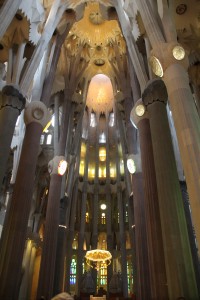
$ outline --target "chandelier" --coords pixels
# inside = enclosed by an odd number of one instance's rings
[[[89,266],[98,270],[106,266],[106,267],[111,264],[111,262],[112,256],[110,252],[106,250],[96,249],[94,250],[87,251],[85,256],[86,262]]]

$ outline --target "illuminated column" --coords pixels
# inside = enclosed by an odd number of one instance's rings
[[[77,204],[78,192],[78,182],[79,184],[78,176],[74,182],[72,198],[73,202],[70,218],[69,230],[67,233],[67,240],[66,247],[67,251],[66,258],[66,266],[65,285],[65,291],[68,292],[70,291],[70,270],[72,254],[72,245],[74,237],[74,232],[75,230],[74,225],[75,227],[76,213]]]
[[[99,191],[98,187],[99,181],[99,113],[96,113],[96,145],[95,152],[96,150],[95,157],[95,171],[94,190],[94,198],[93,202],[92,219],[92,238],[91,245],[92,249],[96,249],[97,248],[98,238],[98,209]],[[92,269],[92,275],[95,285],[96,287],[97,285],[97,271],[96,269]],[[106,155],[107,157],[107,152]]]
[[[199,115],[200,117],[200,64],[198,61],[198,63],[189,67],[189,78],[192,84],[192,85],[194,92],[195,104],[196,104]]]
[[[65,173],[67,165],[66,164],[65,157],[61,156],[55,156],[49,164],[49,170],[51,177],[49,192],[48,202],[46,214],[45,230],[41,261],[39,278],[37,295],[37,299],[44,297],[48,300],[52,298],[53,292],[53,287],[55,271],[56,249],[57,240],[57,236],[59,221],[59,210],[60,196],[62,180],[62,175]],[[63,165],[64,163],[64,168],[60,169]]]
[[[68,250],[70,255],[71,252],[72,242],[67,249],[66,247],[67,241],[67,236],[71,240],[69,237],[69,223],[70,213],[74,204],[72,200],[72,194],[74,182],[74,177],[77,176],[77,169],[75,168],[76,158],[77,154],[80,147],[81,137],[81,129],[83,112],[82,114],[81,112],[76,131],[74,138],[74,142],[72,146],[71,160],[68,173],[67,180],[65,196],[61,199],[62,201],[60,207],[60,212],[58,233],[58,237],[56,255],[55,273],[56,275],[54,281],[54,295],[61,293],[65,288],[64,284],[65,264],[66,256],[68,256]],[[68,135],[72,134],[72,128],[68,133]],[[71,255],[69,256],[71,263]],[[73,119],[74,114],[72,114]],[[70,276],[70,274],[67,275]]]
[[[11,202],[8,213],[8,217],[5,222],[2,235],[1,259],[3,260],[1,272],[0,289],[0,298],[4,299],[17,299],[19,288],[19,280],[21,273],[21,268],[27,231],[27,227],[31,204],[31,200],[35,175],[35,170],[38,157],[40,138],[43,129],[49,120],[49,115],[46,107],[42,102],[35,101],[27,106],[24,117],[26,125],[26,130],[17,174]]]
[[[141,159],[143,176],[144,196],[144,204],[146,224],[147,242],[149,265],[150,275],[150,279],[151,299],[165,299],[168,297],[167,284],[164,256],[163,244],[162,237],[160,217],[159,208],[157,188],[153,152],[149,120],[148,115],[143,104],[141,100],[138,100],[135,105],[131,112],[131,119],[132,123],[136,125],[138,129],[139,133],[140,141]]]
[[[7,163],[10,151],[10,147],[17,119],[23,109],[24,109],[26,100],[25,99],[19,91],[17,87],[15,86],[9,85],[11,86],[6,85],[3,89],[1,93],[0,100],[0,146],[1,144],[0,151],[0,187],[1,187],[6,168]]]
[[[142,96],[143,101],[147,108],[149,115],[155,166],[159,205],[161,220],[161,224],[163,241],[167,276],[167,281],[170,299],[173,299],[182,296],[191,299],[198,298],[197,290],[189,242],[184,210],[182,197],[180,189],[175,159],[174,155],[166,109],[167,93],[163,80],[155,79],[150,81]],[[179,277],[179,281],[175,280]]]
[[[24,300],[29,299],[30,289],[32,281],[33,269],[33,263],[35,259],[36,251],[35,244],[33,240],[29,240],[28,238],[27,243],[25,250],[23,262],[23,271],[24,271],[22,279],[21,288],[20,286],[19,300]]]
[[[67,198],[69,197],[64,196],[64,197],[60,199],[59,216],[59,221],[57,237],[56,258],[55,267],[55,271],[56,277],[55,275],[54,282],[53,295],[56,295],[64,291],[64,272],[65,266],[66,246],[66,242],[67,234],[66,229],[67,231],[66,220],[66,213],[69,199]]]
[[[83,250],[84,240],[85,229],[86,215],[87,192],[88,178],[88,172],[89,152],[89,142],[87,141],[86,153],[85,160],[85,165],[83,183],[82,191],[81,208],[80,215],[76,217],[80,218],[78,238],[78,242],[77,259],[77,283],[76,288],[78,297],[80,294],[81,285],[82,271],[82,265],[84,254]],[[88,116],[89,120],[91,116],[91,113],[89,113],[89,118]],[[90,133],[89,127],[88,130]],[[88,132],[88,136],[89,136],[89,133]]]
[[[123,295],[126,299],[128,296],[128,290],[127,271],[127,267],[126,246],[126,238],[124,224],[124,217],[125,213],[122,198],[121,176],[120,167],[120,160],[118,147],[116,148],[116,161],[117,183],[117,197],[119,216],[119,235],[120,243],[121,259],[122,281],[123,282],[122,287]],[[116,110],[116,133],[117,131],[117,127],[118,127],[120,134],[120,141],[121,143],[124,160],[124,164],[126,165],[126,159],[124,154],[125,150],[125,144],[124,139],[125,139],[121,121],[122,121],[121,117],[119,114],[118,110]],[[130,176],[126,167],[124,171],[125,173],[125,178],[127,178],[126,183],[126,185]],[[116,143],[117,147],[119,145],[119,142],[117,136],[115,136]],[[129,196],[130,196],[131,193],[130,188],[127,187]]]
[[[105,189],[106,195],[106,203],[107,207],[106,212],[106,220],[107,240],[107,250],[111,252],[112,255],[113,251],[113,236],[112,232],[111,215],[112,215],[111,210],[111,197],[110,178],[110,164],[109,145],[109,136],[108,132],[109,120],[109,114],[110,113],[106,112],[106,185]],[[112,277],[113,272],[112,267],[112,261],[111,263],[107,268],[107,292],[109,289],[109,284]]]
[[[58,228],[59,222],[59,206],[61,195],[62,181],[62,177],[65,173],[67,167],[67,163],[65,159],[66,142],[67,136],[66,132],[68,129],[70,113],[72,104],[71,99],[73,92],[72,90],[65,88],[65,100],[63,104],[63,111],[61,127],[57,150],[56,154],[49,164],[50,180],[50,185],[49,189],[46,216],[44,238],[41,261],[39,278],[37,295],[37,299],[40,299],[40,297],[44,297],[50,300],[53,295],[53,288],[55,272],[56,248]],[[45,267],[48,265],[48,268]]]
[[[137,0],[137,4],[148,36],[152,46],[150,62],[154,73],[158,76],[162,77],[167,89],[169,99],[169,103],[172,114],[177,135],[182,162],[186,179],[192,213],[193,222],[196,233],[198,248],[200,248],[200,196],[200,180],[196,180],[200,177],[200,165],[199,161],[200,149],[200,124],[198,115],[190,88],[187,70],[188,64],[188,60],[183,48],[172,38],[168,38],[169,42],[165,42],[160,29],[155,18],[154,17],[147,1],[143,0]],[[165,26],[165,32],[168,32],[167,28]]]
[[[151,296],[150,281],[150,276],[149,263],[147,241],[146,223],[145,214],[145,203],[143,185],[143,180],[141,167],[140,154],[132,156],[132,169],[130,163],[130,157],[129,160],[129,169],[132,175],[133,199],[132,198],[133,203],[131,203],[134,209],[134,223],[132,220],[132,231],[134,231],[135,237],[135,245],[134,243],[135,250],[135,254],[136,258],[135,265],[136,270],[132,270],[137,274],[134,276],[135,282],[135,289],[138,299],[147,299]]]

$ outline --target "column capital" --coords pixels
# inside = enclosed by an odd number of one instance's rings
[[[149,81],[146,88],[143,93],[142,95],[142,99],[145,105],[147,106],[157,101],[161,102],[165,104],[167,103],[168,96],[166,87],[164,83],[161,79],[157,78],[154,79]]]
[[[13,85],[8,85],[4,86],[1,93],[0,102],[0,109],[7,106],[10,107],[14,108],[19,110],[19,114],[24,109],[26,101],[25,97],[21,94],[18,87]]]
[[[188,57],[183,47],[177,42],[172,42],[168,43],[164,42],[159,42],[151,51],[151,55],[149,59],[149,62],[151,66],[152,70],[154,74],[160,77],[163,77],[165,72],[167,68],[174,64],[176,64],[180,65],[186,70],[188,69],[189,63]]]
[[[135,104],[131,111],[130,115],[130,119],[133,125],[133,126],[137,127],[139,122],[144,119],[148,119],[149,118],[148,115],[148,111],[147,113],[146,108],[142,100],[143,99],[139,99]]]
[[[26,125],[33,122],[41,124],[42,127],[44,128],[50,120],[51,116],[46,106],[43,102],[39,101],[32,101],[34,102],[30,102],[25,109],[24,120]]]

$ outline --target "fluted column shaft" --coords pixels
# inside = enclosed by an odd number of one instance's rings
[[[196,180],[196,178],[200,178],[200,164],[199,160],[200,152],[200,124],[198,115],[190,88],[187,70],[188,64],[188,60],[186,55],[182,60],[178,60],[172,55],[172,51],[175,45],[178,44],[174,39],[174,34],[167,36],[167,44],[162,37],[162,33],[157,24],[148,1],[142,0],[137,0],[137,4],[139,8],[145,28],[153,48],[151,52],[152,56],[156,57],[159,61],[163,70],[163,80],[165,83],[168,93],[170,108],[172,112],[174,122],[176,130],[179,147],[188,189],[190,200],[193,221],[196,233],[198,248],[200,248],[200,197],[199,199],[200,191],[200,180]],[[166,24],[164,24],[166,33],[172,24],[169,24],[169,28],[166,28]]]
[[[143,186],[143,182],[142,173],[138,171],[132,175],[133,196],[134,218],[134,224],[132,224],[133,228],[131,229],[135,231],[135,243],[134,248],[135,246],[136,264],[136,270],[133,271],[136,272],[135,280],[135,288],[136,294],[138,299],[148,299],[151,294],[150,283],[150,274],[148,257],[147,238],[146,226],[145,211],[145,206]]]
[[[126,238],[124,226],[124,212],[122,198],[122,194],[121,188],[118,188],[117,195],[118,206],[119,214],[119,233],[120,243],[121,261],[122,275],[123,291],[123,295],[126,299],[128,296],[128,289],[127,270],[127,266],[126,247]]]
[[[31,200],[33,189],[33,185],[35,174],[35,169],[38,155],[40,138],[43,128],[42,124],[32,122],[27,125],[21,155],[16,181],[13,192],[13,195],[9,212],[9,220],[6,222],[3,230],[7,233],[2,235],[2,239],[5,239],[5,244],[2,242],[5,247],[4,255],[0,257],[4,259],[2,268],[0,284],[0,298],[5,299],[16,299],[19,291],[19,280],[21,272],[21,268],[25,243],[29,213],[30,213]]]
[[[2,91],[1,93],[0,104],[0,167],[1,165],[0,172],[0,187],[1,187],[6,168],[7,163],[10,152],[10,147],[13,136],[14,131],[16,122],[18,117],[25,106],[25,99],[20,93],[16,87],[9,85],[11,86],[5,86]]]
[[[167,283],[165,266],[164,259],[164,254],[162,237],[160,217],[159,208],[156,178],[152,145],[150,127],[148,116],[146,111],[142,117],[138,117],[135,113],[135,108],[143,103],[139,100],[135,105],[131,113],[131,119],[137,126],[139,131],[140,143],[141,157],[143,177],[144,193],[144,201],[146,223],[147,241],[149,263],[150,277],[151,299],[168,299]]]
[[[64,196],[60,201],[59,216],[59,222],[58,231],[57,236],[58,234],[57,241],[56,253],[55,272],[56,275],[54,279],[54,284],[53,295],[56,295],[64,291],[64,271],[65,267],[64,262],[65,264],[66,246],[66,239],[67,235],[66,218],[67,204],[68,200],[66,196]]]
[[[168,290],[170,299],[174,299],[181,296],[191,299],[197,299],[198,295],[197,290],[190,248],[186,223],[182,198],[180,189],[175,160],[166,110],[167,92],[163,81],[156,79],[151,81],[142,95],[143,100],[148,109],[152,139],[156,176],[161,222],[163,240],[167,275]],[[176,281],[178,277],[180,281]]]
[[[52,298],[53,294],[53,288],[55,272],[56,248],[58,228],[59,222],[59,206],[61,194],[62,180],[62,176],[58,174],[58,166],[60,161],[65,159],[65,152],[67,135],[65,134],[68,128],[69,118],[71,107],[71,100],[72,90],[65,90],[65,102],[63,106],[63,117],[61,125],[61,130],[57,150],[57,154],[49,164],[49,167],[51,175],[46,216],[44,238],[39,276],[37,296],[37,299],[39,299],[43,296],[48,300]],[[48,265],[48,268],[45,266]],[[48,250],[51,249],[51,251]]]

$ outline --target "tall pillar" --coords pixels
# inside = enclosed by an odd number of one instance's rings
[[[31,205],[31,200],[35,175],[35,171],[38,155],[40,138],[42,131],[48,120],[48,112],[45,105],[42,102],[34,102],[29,104],[25,111],[25,116],[26,130],[18,170],[11,203],[8,212],[9,216],[6,220],[3,230],[2,236],[1,253],[1,259],[3,260],[0,279],[0,298],[5,299],[17,299],[19,290],[19,280],[21,276],[21,269],[27,231],[28,218],[29,216]]]
[[[155,166],[159,205],[160,211],[162,232],[164,248],[165,260],[167,275],[167,281],[170,299],[173,299],[181,296],[191,299],[197,299],[198,297],[197,289],[188,236],[183,204],[179,183],[175,160],[166,110],[167,92],[164,84],[162,80],[156,79],[151,81],[150,81],[142,96],[143,101],[147,108],[149,115]]]
[[[144,202],[146,225],[148,254],[150,275],[150,279],[151,299],[168,299],[166,272],[164,258],[163,242],[162,237],[158,198],[154,160],[149,120],[147,112],[145,112],[145,108],[140,99],[135,105],[131,112],[131,119],[132,123],[136,125],[139,131],[140,146],[143,177],[144,195]]]
[[[66,241],[67,235],[66,228],[67,230],[66,221],[67,201],[68,203],[69,199],[65,196],[60,200],[59,215],[59,221],[57,237],[56,258],[55,268],[55,272],[56,276],[55,275],[54,282],[53,295],[55,295],[59,294],[64,291],[64,271],[65,265],[66,245]]]
[[[126,247],[126,238],[124,224],[124,212],[122,198],[122,192],[119,181],[118,183],[117,194],[117,198],[119,214],[119,231],[120,245],[121,259],[122,277],[122,286],[123,296],[124,298],[128,298],[128,289],[127,270],[127,266]]]
[[[81,209],[80,216],[78,216],[80,219],[80,224],[78,236],[78,242],[77,261],[77,283],[76,287],[78,296],[80,295],[82,274],[82,270],[83,252],[84,237],[85,231],[86,214],[87,194],[88,176],[88,172],[89,152],[89,141],[87,141],[86,154],[85,161],[85,165],[83,183],[82,194],[81,205]],[[91,111],[88,116],[89,119],[91,116]],[[88,132],[90,132],[90,128],[88,128]]]
[[[154,17],[148,1],[142,0],[137,0],[137,4],[148,36],[152,46],[151,56],[150,60],[153,72],[158,76],[162,77],[167,89],[169,100],[170,109],[171,109],[177,136],[184,171],[187,184],[191,207],[194,226],[196,232],[198,247],[200,250],[200,197],[200,180],[195,180],[200,177],[200,164],[199,160],[200,150],[200,125],[199,118],[193,99],[189,84],[189,80],[187,71],[188,63],[187,55],[184,53],[184,49],[175,41],[172,33],[172,38],[168,38],[169,42],[165,42],[160,29],[155,18]],[[170,27],[168,28],[165,27],[165,32],[169,31]]]
[[[111,217],[112,213],[111,208],[111,202],[112,198],[111,197],[110,178],[110,161],[109,150],[110,152],[109,145],[109,133],[108,129],[109,119],[109,114],[110,113],[106,112],[106,189],[105,187],[106,195],[106,203],[107,207],[106,212],[106,221],[107,241],[107,250],[111,252],[112,255],[113,251],[113,239],[112,228]],[[113,274],[112,265],[112,261],[111,263],[107,268],[107,290],[109,293],[109,284]]]
[[[26,100],[25,99],[19,91],[17,87],[10,85],[6,85],[2,90],[0,98],[0,154],[0,166],[1,164],[0,173],[0,187],[1,187],[6,168],[7,163],[10,151],[10,147],[17,119],[23,109],[24,109]]]
[[[147,238],[146,222],[145,213],[145,203],[143,185],[143,179],[141,169],[141,163],[139,158],[139,154],[134,156],[134,161],[136,168],[135,174],[132,174],[133,199],[134,215],[134,223],[132,223],[132,230],[134,230],[135,236],[135,252],[136,260],[135,264],[136,270],[133,271],[136,272],[135,279],[135,291],[138,299],[147,299],[151,296],[150,279],[149,259],[148,255]]]
[[[61,189],[62,180],[62,176],[58,172],[58,167],[61,161],[66,159],[62,156],[55,156],[49,164],[49,169],[51,177],[49,192],[48,202],[46,214],[45,231],[43,244],[39,278],[37,294],[37,300],[41,299],[41,297],[45,297],[46,300],[50,300],[52,298],[53,292],[54,276],[56,255],[56,251],[57,237],[59,221],[59,204]]]
[[[65,89],[65,100],[63,106],[63,116],[61,126],[61,130],[59,139],[58,144],[56,156],[51,160],[49,164],[50,180],[50,185],[49,189],[47,209],[46,214],[45,229],[44,238],[41,261],[37,295],[37,299],[40,299],[40,297],[44,297],[48,300],[52,298],[53,292],[53,285],[55,273],[56,248],[59,220],[59,203],[61,195],[62,177],[65,173],[59,174],[58,166],[62,161],[66,161],[65,158],[66,140],[67,138],[66,131],[68,128],[69,119],[71,108],[71,97],[73,93],[72,90]],[[46,267],[48,264],[48,268]]]

